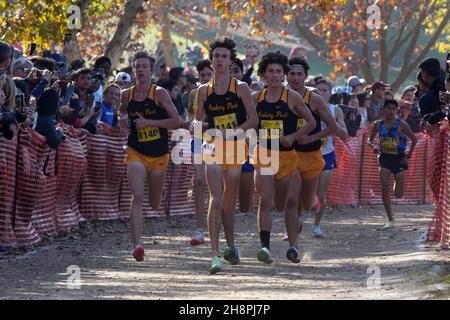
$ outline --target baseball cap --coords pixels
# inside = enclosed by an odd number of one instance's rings
[[[105,72],[102,70],[93,70],[92,74],[92,78],[101,78],[99,79],[104,80],[105,76]]]
[[[194,84],[198,82],[198,80],[195,76],[190,73],[187,73],[186,76],[187,81],[191,83],[195,83]]]
[[[374,91],[377,89],[386,88],[390,86],[382,81],[376,81],[372,84],[371,88],[373,92]]]
[[[129,74],[125,72],[120,72],[116,75],[115,80],[118,81],[124,81],[131,82],[131,78]]]
[[[351,87],[364,84],[366,82],[365,79],[361,79],[357,76],[354,75],[354,76],[349,77],[347,80],[347,86],[350,87]]]

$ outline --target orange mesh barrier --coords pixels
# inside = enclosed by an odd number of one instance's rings
[[[0,169],[1,182],[0,189],[0,245],[31,245],[39,241],[41,235],[50,234],[77,226],[81,216],[94,220],[129,218],[131,195],[126,176],[126,168],[123,162],[126,132],[105,128],[101,135],[90,135],[83,130],[60,124],[66,136],[57,152],[51,151],[45,143],[45,138],[30,129],[22,129],[18,138],[11,141],[1,140]],[[441,127],[439,133],[433,138],[417,133],[418,143],[407,173],[405,197],[394,202],[411,204],[429,202],[435,198],[440,200],[430,230],[428,239],[448,243],[449,233],[448,209],[450,200],[448,194],[450,172],[448,172],[450,158],[447,154],[450,129],[447,124]],[[377,159],[366,143],[369,129],[359,131],[357,136],[343,142],[336,138],[336,155],[338,163],[328,195],[329,205],[381,204],[381,194]],[[159,209],[151,210],[148,200],[144,202],[143,211],[145,217],[173,215],[193,214],[195,210],[193,189],[194,165],[176,165],[170,162],[166,175],[163,198]],[[427,172],[431,189],[426,182]],[[46,158],[49,163],[44,173]],[[146,199],[149,191],[145,185]],[[176,143],[170,142],[170,150]]]
[[[86,144],[87,135],[84,130],[78,129],[62,124],[60,124],[66,138],[60,145],[58,151],[58,169],[56,193],[55,198],[56,208],[56,213],[55,222],[58,230],[67,230],[77,225],[81,216],[80,205],[80,191],[82,179],[86,174],[88,164],[87,161],[87,142]]]
[[[45,158],[45,154],[48,153],[48,147],[45,143],[45,138],[29,128],[21,130],[18,136],[19,153],[17,166],[18,170],[16,184],[16,194],[15,209],[13,213],[15,224],[15,232],[17,244],[21,246],[25,246],[32,245],[39,242],[41,238],[32,222],[32,216],[35,206],[38,205],[41,194],[41,186],[43,183],[43,170]],[[38,219],[37,223],[43,223],[47,225],[37,227],[43,231],[52,229],[51,221],[45,219]]]
[[[15,139],[8,141],[2,137],[0,140],[0,246],[7,246],[16,245],[16,239],[13,227],[13,214],[16,184],[16,171],[17,143],[16,137]]]
[[[126,143],[128,132],[114,129],[104,124],[102,134],[87,134],[87,172],[82,182],[81,201],[81,210],[84,217],[90,220],[100,220],[117,219],[119,216],[119,198],[121,182],[126,173],[125,166],[123,162],[125,154],[124,147]]]
[[[439,243],[443,246],[448,248],[450,244],[450,156],[449,152],[450,134],[450,127],[448,122],[444,122],[440,127],[438,127],[434,135],[436,143],[436,147],[432,159],[430,167],[429,176],[430,185],[434,195],[437,200],[437,206],[435,214],[429,228],[427,238],[428,241],[434,241]]]

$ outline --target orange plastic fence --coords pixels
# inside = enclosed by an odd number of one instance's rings
[[[61,125],[66,137],[57,151],[51,151],[45,143],[45,138],[30,129],[23,129],[18,137],[10,141],[0,140],[0,244],[26,246],[39,242],[43,236],[48,235],[77,226],[81,216],[91,220],[105,220],[129,217],[131,196],[126,177],[126,168],[123,162],[127,132],[104,127],[102,134],[92,135],[83,130]],[[328,196],[329,205],[381,204],[381,197],[377,158],[365,144],[369,130],[361,130],[356,137],[348,139],[344,142],[336,139],[336,154],[338,162]],[[426,172],[437,172],[450,158],[446,153],[448,140],[444,139],[444,130],[435,140],[421,134],[417,135],[419,141],[406,178],[406,190],[404,199],[396,202],[416,204],[433,201],[432,193],[441,200],[428,237],[435,240],[448,239],[448,214],[449,200],[447,194],[449,172],[443,170],[439,180],[435,175],[429,176],[430,188],[426,182]],[[146,200],[143,209],[145,217],[194,214],[194,194],[193,189],[194,169],[192,165],[176,165],[171,162],[167,170],[163,197],[160,207],[156,210],[151,209]],[[146,196],[152,191],[146,189]],[[170,142],[171,149],[176,143]],[[448,127],[446,133],[448,138]]]
[[[448,248],[450,244],[450,156],[449,152],[450,136],[450,126],[448,122],[445,122],[436,130],[435,135],[436,147],[433,154],[428,174],[431,188],[437,200],[437,206],[436,211],[428,231],[427,240],[437,242],[443,246]]]
[[[370,133],[370,127],[359,131],[356,137],[349,138],[344,142],[339,139],[335,138],[335,151],[338,165],[337,169],[333,171],[333,178],[327,198],[328,205],[373,205],[382,203],[381,194],[381,188],[377,155],[373,153],[366,141]],[[421,133],[416,134],[418,141],[417,145],[409,164],[409,169],[406,173],[405,186],[405,196],[401,199],[395,199],[392,191],[393,202],[400,204],[419,204],[433,201],[432,193],[427,183],[426,178],[427,166],[431,160],[434,147],[434,140]],[[393,179],[391,179],[391,191],[393,186]],[[376,138],[374,143],[378,144],[378,138]]]

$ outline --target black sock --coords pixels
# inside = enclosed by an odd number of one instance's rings
[[[270,231],[260,231],[260,236],[261,246],[264,247],[265,247],[270,250]]]

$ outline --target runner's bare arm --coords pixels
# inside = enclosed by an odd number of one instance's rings
[[[200,121],[204,121],[206,115],[205,111],[204,106],[206,99],[207,93],[207,89],[209,84],[204,84],[206,85],[202,85],[198,88],[197,103],[197,109],[195,115],[195,120]]]
[[[196,93],[198,89],[193,89],[189,94],[189,103],[188,108],[186,121],[191,122],[195,117],[193,105],[194,105],[194,101]]]
[[[377,134],[379,129],[379,125],[380,121],[379,120],[375,122],[371,130],[370,136],[369,137],[367,141],[367,142],[370,146],[374,152],[375,153],[379,153],[379,151],[377,147],[375,146],[373,140],[374,142],[375,137]]]
[[[122,90],[120,103],[119,110],[117,114],[120,128],[125,129],[127,128],[127,118],[128,120],[127,108],[130,90],[128,89],[124,89],[126,90]]]
[[[411,139],[411,143],[409,151],[406,155],[406,157],[410,158],[414,150],[417,143],[417,138],[409,126],[408,123],[402,120],[401,123],[401,129],[404,134]]]
[[[322,130],[315,134],[303,137],[301,143],[305,144],[313,142],[329,136],[335,133],[337,128],[336,122],[329,110],[327,104],[321,96],[315,93],[312,93],[311,98],[311,105],[314,110],[320,117],[322,121],[326,123],[327,126],[326,129]]]
[[[156,87],[155,94],[155,102],[159,107],[164,109],[167,113],[169,118],[168,119],[160,120],[146,119],[149,127],[154,127],[164,128],[171,129],[176,129],[180,127],[181,123],[181,119],[168,93],[164,88],[160,87]]]
[[[255,105],[255,109],[256,107],[257,106],[259,102],[259,98],[262,91],[260,90],[256,90],[258,91],[253,91],[252,94],[252,98]]]
[[[335,112],[337,127],[336,134],[340,139],[345,140],[347,137],[348,139],[348,134],[344,120],[344,117],[342,109],[336,106],[335,108]]]
[[[305,104],[301,95],[293,90],[289,90],[288,100],[288,104],[294,106],[294,110],[306,121],[306,125],[301,128],[294,133],[296,140],[310,133],[314,129],[316,125],[316,121],[308,107]]]
[[[251,91],[247,83],[238,81],[237,90],[238,95],[241,99],[244,105],[247,115],[247,120],[242,124],[235,129],[242,129],[244,132],[252,128],[256,129],[258,126],[258,118],[254,101],[252,97]]]
[[[149,119],[145,118],[141,115],[138,119],[134,120],[135,126],[139,129],[147,127],[154,127],[171,129],[175,129],[179,128],[181,124],[181,120],[175,107],[172,102],[169,95],[166,90],[158,86],[155,91],[155,102],[157,106],[164,109],[167,113],[170,118],[162,120]]]
[[[297,130],[293,133],[285,136],[280,139],[281,144],[286,147],[290,147],[299,139],[303,136],[308,134],[316,126],[316,122],[311,113],[304,103],[302,97],[298,93],[294,91],[290,91],[291,95],[290,93],[288,100],[289,108],[293,109],[294,113],[302,116],[306,120],[306,124]]]

